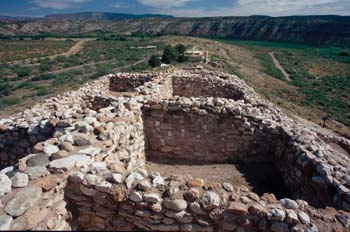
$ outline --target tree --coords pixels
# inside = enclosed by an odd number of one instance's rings
[[[180,54],[178,58],[178,62],[181,63],[188,61],[187,57],[184,56],[186,55]]]
[[[168,46],[165,47],[163,52],[162,61],[163,63],[170,64],[173,62],[178,60],[178,56],[179,56],[177,49],[174,48],[168,45]]]
[[[176,47],[176,49],[180,55],[184,55],[187,49],[185,45],[181,44],[178,44]]]
[[[149,65],[153,67],[153,68],[158,67],[161,65],[161,61],[157,55],[152,55],[149,60],[148,63],[149,61]]]

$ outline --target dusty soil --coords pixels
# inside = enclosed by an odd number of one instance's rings
[[[346,155],[349,156],[349,154],[344,148],[339,145],[335,143],[329,143],[330,146],[337,151]]]
[[[291,81],[290,76],[283,67],[275,56],[274,52],[269,52],[269,54],[273,61],[277,69],[279,69],[282,73],[286,79],[287,81]]]
[[[252,191],[262,196],[265,193],[274,193],[278,199],[279,198],[290,197],[291,195],[288,189],[285,185],[281,177],[280,173],[274,165],[270,163],[226,164],[212,164],[204,163],[200,164],[191,162],[185,163],[187,162],[180,163],[177,161],[166,160],[158,161],[153,160],[151,161],[147,161],[145,168],[151,172],[158,172],[163,176],[178,176],[184,179],[189,179],[192,177],[205,179],[207,185],[215,187],[219,183],[223,183],[227,182],[232,184],[234,186],[238,186],[242,185],[247,187]]]

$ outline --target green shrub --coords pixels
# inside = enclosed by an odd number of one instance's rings
[[[161,65],[161,61],[159,57],[156,55],[152,55],[149,60],[148,62],[151,67],[156,68],[154,67],[159,67]]]
[[[185,45],[181,44],[178,44],[176,47],[177,52],[181,55],[181,54],[184,55],[187,49]]]
[[[40,64],[39,67],[40,71],[45,72],[53,70],[52,69],[52,65],[50,64]]]
[[[110,73],[112,68],[113,67],[109,64],[100,64],[98,65],[97,66],[97,71],[98,75],[105,75]]]
[[[47,80],[54,79],[56,76],[53,74],[41,74],[41,75],[33,77],[32,79],[31,77],[31,81],[38,81]]]
[[[0,108],[2,107],[14,105],[19,103],[20,102],[20,98],[14,97],[13,98],[1,99],[0,100]]]
[[[30,76],[32,72],[32,68],[28,67],[25,67],[17,65],[13,67],[14,72],[16,73],[18,78],[22,78],[25,77]]]
[[[40,86],[36,88],[36,94],[37,96],[41,96],[48,95],[49,94],[49,90],[46,88],[42,86]]]
[[[345,50],[341,51],[339,54],[339,56],[344,56],[342,57],[346,56],[346,57],[350,56],[349,52]]]
[[[27,81],[20,84],[21,85],[16,86],[16,89],[29,89],[34,88],[36,87],[36,83],[35,85],[34,83],[30,81]]]
[[[13,86],[7,83],[3,83],[2,85],[0,82],[0,96],[8,96],[11,92],[13,88]]]

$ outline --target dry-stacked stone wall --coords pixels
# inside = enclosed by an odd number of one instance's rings
[[[242,117],[235,117],[234,112],[228,111],[223,113],[207,109],[201,107],[201,99],[192,100],[184,98],[179,101],[182,105],[165,101],[144,108],[143,114],[149,155],[157,159],[171,159],[185,161],[201,161],[215,163],[220,163],[240,161],[273,161],[276,145],[280,139],[280,135],[274,135],[266,131],[260,130],[258,123]],[[225,104],[221,99],[216,99],[218,104]],[[207,106],[215,103],[202,101]]]
[[[350,200],[349,157],[332,149],[317,132],[291,120],[270,103],[262,99],[241,80],[232,75],[202,70],[183,71],[176,70],[170,73],[117,74],[105,76],[94,82],[84,85],[81,89],[51,98],[16,116],[0,120],[0,156],[2,168],[0,172],[0,230],[79,230],[152,231],[250,231],[283,232],[350,231]],[[150,172],[145,169],[145,160],[152,155],[157,159],[170,158],[185,161],[225,162],[230,161],[267,161],[276,163],[295,199],[277,199],[272,192],[260,196],[243,186],[234,186],[229,183],[218,183],[215,189],[205,181],[194,177],[163,176],[156,172]],[[132,97],[112,94],[115,91],[133,91]],[[332,206],[337,208],[315,208],[315,206]]]
[[[116,75],[112,78],[110,80],[110,84],[109,86],[110,90],[118,92],[134,92],[137,87],[142,86],[146,83],[151,81],[155,78],[158,77],[153,73],[143,74],[139,74],[123,75],[122,73]]]
[[[177,95],[187,97],[220,97],[230,99],[238,100],[243,99],[244,95],[243,90],[240,86],[235,85],[235,83],[226,82],[221,80],[226,79],[228,76],[220,75],[213,77],[205,76],[201,77],[197,75],[192,75],[180,74],[178,75],[174,75],[172,79],[174,95]]]

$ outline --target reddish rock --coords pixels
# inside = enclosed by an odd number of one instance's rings
[[[231,202],[228,208],[227,209],[228,212],[236,214],[244,215],[248,214],[248,208],[245,204],[238,202]]]
[[[203,179],[193,178],[195,179],[191,179],[187,181],[187,186],[192,187],[197,187],[202,188],[204,185],[204,181]]]
[[[126,172],[126,170],[124,166],[122,165],[124,164],[116,163],[112,163],[108,165],[108,167],[111,171],[115,173],[119,173],[122,174]]]
[[[127,192],[125,187],[123,186],[113,186],[112,188],[112,192],[114,196],[114,199],[118,202],[124,201],[126,198],[126,196]]]
[[[260,198],[263,200],[269,203],[276,203],[277,201],[277,200],[274,194],[270,193],[266,193]]]
[[[249,210],[249,213],[253,216],[264,217],[266,216],[268,212],[267,212],[266,208],[265,208],[259,204],[255,204],[251,206],[250,206],[248,210]]]
[[[39,187],[47,191],[53,188],[62,181],[62,177],[59,177],[55,175],[51,175],[51,176],[44,177],[39,179],[35,181],[34,185]]]

